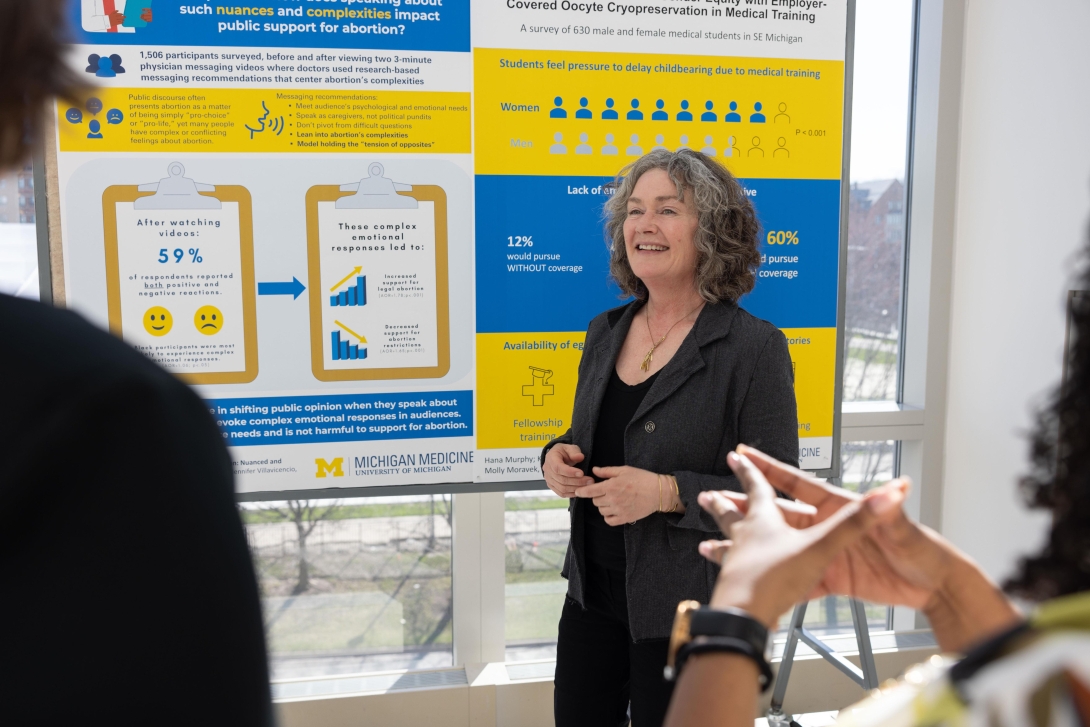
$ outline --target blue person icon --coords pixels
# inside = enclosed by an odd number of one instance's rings
[[[100,54],[90,54],[87,59],[88,64],[84,71],[87,73],[97,73],[99,66]]]
[[[89,139],[101,139],[104,137],[100,132],[101,126],[99,120],[91,120],[89,124],[89,133],[85,136]]]
[[[552,109],[549,114],[550,118],[567,118],[567,111],[562,108],[563,102],[562,97],[558,96],[554,98],[555,108]]]
[[[651,119],[657,121],[666,121],[670,119],[668,113],[663,110],[664,106],[664,101],[660,99],[657,100],[655,105],[657,110],[652,113]]]
[[[122,65],[122,57],[118,54],[114,53],[109,56],[112,63],[112,70],[119,74],[127,72]]]
[[[575,118],[580,119],[591,119],[593,116],[591,111],[587,108],[588,100],[586,97],[582,97],[579,101],[581,108],[575,111]]]
[[[692,112],[688,111],[689,103],[687,100],[682,100],[681,105],[682,111],[676,115],[676,121],[692,121],[693,117]]]
[[[638,99],[631,99],[631,110],[627,112],[626,117],[627,120],[644,120],[644,113],[638,110],[639,104]]]
[[[607,98],[605,103],[607,108],[601,114],[601,118],[605,120],[617,120],[619,117],[618,112],[613,108],[614,104],[614,100],[611,98]]]
[[[714,105],[712,101],[708,100],[705,105],[706,111],[701,115],[700,120],[703,122],[717,122],[717,115],[713,111]]]
[[[737,113],[738,103],[732,100],[729,105],[730,112],[724,116],[724,122],[741,122],[742,120],[741,115]]]
[[[113,61],[108,57],[101,57],[98,62],[98,68],[95,74],[96,77],[107,78],[116,77],[116,73],[113,69]]]
[[[766,123],[766,116],[761,112],[763,108],[761,102],[756,102],[754,105],[755,112],[749,116],[750,123]]]

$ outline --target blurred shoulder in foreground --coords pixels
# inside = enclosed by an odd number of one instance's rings
[[[223,439],[202,401],[187,387],[127,345],[72,313],[0,294],[0,518],[0,570],[6,577],[5,597],[0,600],[0,621],[8,625],[0,668],[5,717],[16,723],[88,722],[98,716],[116,723],[150,718],[157,723],[272,724],[262,618],[256,580],[234,498],[231,464]]]

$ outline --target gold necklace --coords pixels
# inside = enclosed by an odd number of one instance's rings
[[[653,354],[657,347],[663,343],[669,334],[677,324],[686,319],[704,305],[704,302],[701,303],[680,319],[673,324],[667,331],[651,348],[645,356],[640,367],[645,372],[649,370],[653,359]],[[645,320],[650,339],[654,342],[654,337],[650,327],[649,301],[648,303],[648,308],[645,314]]]

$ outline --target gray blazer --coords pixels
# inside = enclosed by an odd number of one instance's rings
[[[676,476],[685,515],[657,513],[623,527],[627,560],[626,577],[630,632],[634,640],[668,637],[678,602],[689,598],[707,604],[719,569],[699,556],[697,546],[700,541],[721,536],[713,519],[698,506],[697,495],[705,489],[742,489],[725,462],[726,455],[740,443],[751,444],[779,460],[798,465],[797,411],[793,384],[793,369],[785,336],[769,322],[756,318],[733,303],[707,304],[671,361],[662,370],[625,431],[625,465]],[[598,315],[589,325],[579,371],[571,428],[544,448],[540,461],[555,443],[577,444],[585,455],[581,468],[589,469],[594,435],[606,386],[640,302],[634,302]],[[584,606],[585,551],[583,521],[591,501],[573,498],[568,506],[573,528],[562,575],[569,580],[568,596]]]

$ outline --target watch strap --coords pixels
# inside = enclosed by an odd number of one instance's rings
[[[767,627],[744,610],[733,608],[713,609],[693,601],[684,601],[679,604],[674,626],[664,675],[669,680],[676,678],[689,655],[716,651],[735,653],[748,657],[759,667],[762,692],[772,684],[772,671],[768,662],[769,632]]]
[[[751,644],[757,653],[764,654],[768,643],[769,633],[767,627],[745,611],[733,608],[717,609],[702,607],[691,614],[689,633],[692,639],[700,636],[731,637],[743,640]]]
[[[679,673],[690,656],[713,652],[738,654],[749,658],[757,665],[759,672],[758,678],[761,692],[765,691],[771,687],[774,677],[770,666],[762,651],[755,650],[751,642],[734,637],[724,636],[707,636],[698,638],[681,647],[678,652],[675,674]]]

